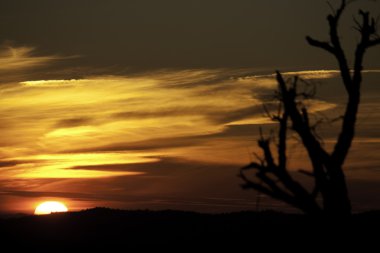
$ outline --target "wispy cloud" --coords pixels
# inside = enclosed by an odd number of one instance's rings
[[[31,68],[47,64],[53,61],[63,59],[63,57],[55,56],[39,56],[35,55],[35,48],[31,47],[24,47],[2,46],[0,49],[0,71],[22,70]]]
[[[22,85],[30,87],[63,87],[70,86],[79,85],[84,82],[89,81],[89,80],[80,79],[80,80],[73,79],[71,80],[44,80],[32,81],[28,81],[20,82]]]
[[[281,72],[284,77],[292,77],[297,76],[305,80],[321,80],[334,78],[340,75],[340,70],[304,70],[300,71]],[[253,82],[257,82],[257,85],[264,88],[275,88],[277,84],[275,78],[276,74],[270,73],[272,74],[256,75],[249,75],[236,78],[241,82],[246,83]],[[375,70],[364,70],[361,72],[367,74],[370,73],[380,73],[380,70],[373,69]]]
[[[69,178],[102,177],[134,174],[127,171],[93,170],[69,170],[73,167],[99,166],[111,161],[112,164],[132,164],[151,163],[162,157],[181,157],[185,159],[222,163],[242,163],[248,158],[246,148],[254,144],[255,129],[262,124],[272,124],[262,111],[262,105],[273,93],[273,88],[276,83],[273,75],[249,75],[245,70],[212,70],[162,71],[144,75],[124,76],[97,76],[83,79],[26,81],[1,87],[0,114],[2,134],[9,137],[0,139],[1,165],[5,174],[10,177],[19,178]],[[312,71],[289,72],[284,75],[300,75],[307,79],[324,79],[337,76],[336,71]],[[311,112],[329,111],[337,106],[321,100],[312,100],[309,104]]]

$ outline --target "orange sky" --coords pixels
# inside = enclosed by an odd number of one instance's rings
[[[1,85],[0,116],[4,138],[1,142],[2,193],[8,204],[5,209],[29,209],[39,201],[51,199],[64,200],[73,210],[98,205],[135,208],[144,207],[181,207],[175,202],[195,198],[189,203],[183,204],[183,208],[192,209],[191,203],[195,202],[194,206],[212,205],[213,201],[198,201],[198,190],[192,191],[193,185],[183,192],[178,189],[180,180],[194,183],[204,176],[219,189],[222,185],[216,181],[226,181],[230,177],[229,187],[234,182],[237,189],[239,182],[234,178],[238,168],[252,159],[258,127],[263,125],[267,129],[274,127],[262,111],[262,103],[267,101],[276,85],[272,74],[253,74],[245,69],[163,70],[137,76],[91,76],[80,79],[58,80],[28,80]],[[379,145],[380,137],[375,130],[379,123],[376,110],[378,94],[372,92],[372,81],[380,78],[380,70],[366,71],[369,83],[361,111],[364,122],[359,121],[357,138],[349,164],[353,171],[347,174],[355,180],[373,180],[378,174],[371,169],[379,163],[376,154],[372,153]],[[338,72],[330,70],[314,70],[284,73],[289,76],[297,74],[306,80],[320,83],[320,96],[309,104],[310,111],[317,115],[337,115],[341,110],[339,103],[342,96],[328,96],[331,91],[339,91]],[[11,48],[9,53],[3,51],[2,68],[7,70],[31,68],[54,61],[54,57],[36,57],[29,55],[30,50]],[[210,194],[209,199],[223,199],[219,209],[253,208],[254,204],[246,196],[231,196],[231,192],[238,192],[227,188]],[[308,166],[299,143],[291,139],[291,167],[295,169]],[[333,143],[332,134],[328,131],[336,129],[336,125],[320,131],[326,136],[325,146]],[[155,189],[144,185],[144,180],[151,183],[153,177]],[[219,166],[224,173],[213,175]],[[106,182],[117,181],[115,188]],[[98,188],[98,182],[102,182],[104,189]],[[228,200],[237,198],[231,205]],[[172,177],[167,184],[165,177]],[[363,161],[364,154],[370,157]],[[186,173],[192,178],[185,179]],[[131,187],[131,193],[125,188]],[[136,201],[142,203],[130,205]],[[16,201],[11,198],[24,199]],[[126,185],[120,187],[123,181]]]

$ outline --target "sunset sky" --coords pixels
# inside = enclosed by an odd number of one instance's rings
[[[318,94],[309,106],[315,117],[334,117],[342,113],[346,95],[342,86],[334,59],[324,52],[308,46],[304,38],[309,35],[325,40],[328,35],[326,16],[331,10],[324,0],[311,1],[299,0],[280,1],[276,0],[195,0],[189,1],[167,0],[64,0],[0,0],[0,127],[2,135],[0,142],[0,212],[32,212],[37,204],[44,200],[61,200],[72,210],[102,206],[127,209],[175,209],[211,212],[220,212],[256,209],[256,193],[243,191],[239,186],[238,169],[253,159],[260,126],[268,132],[276,127],[263,113],[263,103],[270,102],[276,87],[273,72],[278,68],[287,77],[298,75],[317,86]],[[358,121],[356,138],[345,166],[354,212],[380,207],[380,51],[378,47],[370,50],[366,56],[361,108]],[[350,6],[341,23],[342,31],[341,36],[348,53],[359,40],[351,19],[360,4],[356,3]],[[298,139],[290,138],[289,154],[291,169],[310,168]],[[334,142],[339,126],[338,122],[324,125],[318,130],[329,148]],[[262,207],[278,210],[291,210],[288,206],[262,197]],[[359,6],[380,16],[380,1],[362,1]],[[296,176],[308,183],[302,175]]]

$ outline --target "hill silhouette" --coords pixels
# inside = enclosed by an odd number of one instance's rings
[[[195,249],[199,247],[210,247],[214,249],[228,247],[294,247],[306,244],[313,243],[315,247],[333,244],[345,246],[350,246],[354,244],[359,247],[369,246],[377,240],[378,234],[377,230],[380,224],[380,211],[376,211],[353,215],[343,219],[313,218],[303,215],[272,212],[244,212],[224,214],[206,214],[178,211],[127,211],[104,208],[95,208],[78,212],[59,213],[40,216],[29,216],[5,219],[0,220],[0,234],[3,247],[14,249],[25,249],[29,252],[69,252],[84,249],[87,253],[89,249],[104,250],[112,248],[131,249],[150,247],[186,247],[183,249]]]

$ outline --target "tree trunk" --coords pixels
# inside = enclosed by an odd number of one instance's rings
[[[306,214],[310,216],[319,216],[322,214],[322,210],[321,209],[313,198],[307,197],[309,198],[301,199],[300,199],[297,207],[303,211]]]
[[[325,194],[323,199],[324,211],[327,215],[336,216],[347,216],[351,214],[351,205],[349,197],[344,173],[341,167],[328,167],[329,172],[328,177]]]

